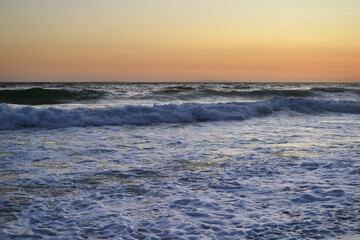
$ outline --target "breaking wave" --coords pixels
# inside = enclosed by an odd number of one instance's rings
[[[80,90],[80,91],[60,89],[31,88],[27,89],[9,90],[0,90],[0,102],[5,103],[20,104],[33,105],[50,104],[54,104],[67,103],[77,101],[93,100],[97,99],[104,95],[104,93],[100,91],[90,90]]]
[[[182,123],[208,121],[242,120],[257,117],[266,116],[278,111],[303,113],[308,114],[314,114],[331,112],[344,113],[360,114],[360,103],[353,101],[325,101],[302,98],[275,98],[267,101],[257,102],[236,102],[209,104],[192,103],[145,106],[140,105],[134,106],[95,108],[77,108],[68,110],[51,107],[43,108],[38,108],[29,106],[23,107],[12,107],[6,104],[0,104],[0,130],[24,128],[28,127],[49,128],[57,128],[77,126],[80,127],[91,126],[114,125],[137,124],[176,123]]]

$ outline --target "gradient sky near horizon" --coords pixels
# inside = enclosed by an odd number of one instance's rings
[[[0,81],[88,81],[195,81],[207,79],[237,81],[360,81],[360,0],[198,0],[186,1],[164,0],[18,0],[0,0]]]

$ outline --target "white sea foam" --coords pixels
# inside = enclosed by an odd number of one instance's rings
[[[143,126],[124,126],[53,129],[31,129],[0,132],[0,182],[2,187],[0,197],[0,239],[140,239],[305,239],[340,239],[345,235],[351,240],[359,236],[360,207],[358,145],[359,115],[349,114],[298,115],[281,116],[273,114],[263,118],[254,118],[249,121],[238,121],[208,122],[192,124],[163,124]]]
[[[24,238],[29,239],[267,239],[357,239],[360,235],[360,192],[359,137],[360,105],[359,84],[185,84],[175,83],[157,84],[89,83],[83,84],[53,83],[39,84],[1,84],[0,87],[0,123],[0,193],[0,239]]]
[[[37,108],[28,106],[24,107],[12,107],[6,104],[0,104],[0,130],[22,128],[27,127],[50,128],[56,128],[76,126],[90,126],[113,125],[136,124],[175,123],[206,121],[237,120],[241,120],[269,115],[276,111],[294,112],[310,114],[314,114],[326,112],[331,112],[360,114],[360,103],[353,101],[324,101],[311,99],[295,98],[275,98],[271,100],[260,102],[237,102],[210,104],[189,103],[146,106],[136,106],[93,108],[77,108],[68,110],[51,107],[41,108]]]

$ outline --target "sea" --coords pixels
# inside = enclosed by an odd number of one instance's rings
[[[257,239],[360,239],[360,83],[96,83],[0,83],[0,239]]]

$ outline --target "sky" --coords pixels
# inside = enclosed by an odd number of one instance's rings
[[[323,81],[360,82],[360,0],[193,0],[189,1],[165,0],[0,0],[0,81],[202,81],[207,80],[230,81]]]

